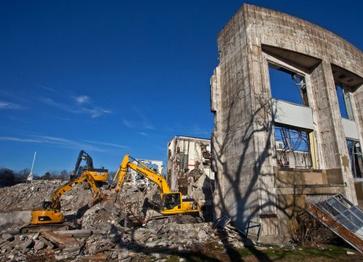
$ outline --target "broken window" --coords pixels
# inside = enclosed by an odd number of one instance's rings
[[[363,178],[363,161],[362,150],[359,141],[348,139],[347,140],[347,144],[350,158],[352,171],[354,179],[355,178]]]
[[[341,117],[352,120],[354,119],[353,116],[351,102],[349,93],[342,85],[338,84],[336,84],[336,89],[339,107],[341,115]]]
[[[275,125],[274,129],[275,133],[276,151],[277,162],[280,167],[301,168],[311,168],[312,164],[310,150],[309,134],[308,131],[301,129]]]
[[[288,70],[282,67],[276,66],[278,65],[269,64],[269,68],[270,84],[272,97],[279,100],[283,100],[291,102],[308,106],[308,101],[306,89],[306,84],[304,76]]]

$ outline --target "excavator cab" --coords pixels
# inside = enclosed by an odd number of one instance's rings
[[[181,194],[178,192],[174,193],[174,192],[170,193],[163,194],[163,209],[169,210],[174,208],[182,206],[181,205],[182,200],[181,198]]]
[[[98,186],[109,183],[108,182],[108,178],[109,174],[107,169],[93,169],[89,170],[85,170],[81,173],[86,173],[91,176],[92,176],[97,185]]]
[[[49,209],[45,210],[46,209],[42,209],[38,210],[33,210],[31,216],[31,224],[33,225],[50,224],[54,224],[63,223],[64,221],[64,216],[62,212],[58,210],[53,210]]]
[[[93,164],[93,160],[91,156],[83,150],[81,150],[78,156],[73,173],[73,174],[70,179],[76,178],[80,176],[85,173],[93,178],[97,185],[97,186],[101,186],[108,183],[109,173],[107,169],[102,168],[98,169],[94,168]],[[81,166],[81,164],[83,160],[87,163],[86,164],[85,166]]]
[[[64,223],[64,216],[60,211],[60,209],[51,208],[53,204],[52,201],[46,200],[42,203],[42,209],[37,209],[32,211],[32,213],[31,224],[36,225],[53,223],[52,224]]]
[[[173,215],[177,214],[194,213],[199,213],[199,209],[196,203],[193,199],[185,200],[183,200],[182,195],[180,192],[169,192],[171,193],[166,193],[162,194],[162,208],[161,213],[164,215]]]
[[[44,200],[46,201],[43,201],[42,206],[43,209],[50,209],[52,206],[52,201],[48,200]]]

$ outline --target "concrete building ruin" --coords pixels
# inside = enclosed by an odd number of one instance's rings
[[[214,174],[211,169],[211,153],[210,140],[208,139],[199,138],[184,136],[176,136],[169,142],[168,147],[167,174],[167,180],[172,190],[183,193],[183,194],[193,198],[198,201],[201,206],[212,206],[212,195],[214,188]]]
[[[219,63],[211,79],[211,109],[214,114],[214,127],[212,141],[213,166],[216,172],[215,208],[216,218],[226,215],[244,232],[252,222],[260,227],[260,242],[281,242],[289,239],[289,224],[305,205],[306,201],[313,201],[341,193],[352,202],[363,204],[363,192],[362,188],[363,166],[361,146],[363,142],[363,53],[348,42],[333,33],[313,24],[280,12],[245,4],[241,8],[221,31],[218,37]]]

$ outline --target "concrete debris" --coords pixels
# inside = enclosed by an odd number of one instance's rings
[[[0,212],[5,212],[23,210],[25,206],[28,210],[38,207],[41,202],[49,196],[53,190],[61,184],[61,180],[47,181],[40,181],[34,181],[30,184],[19,184],[9,187],[4,187],[0,189],[1,191],[2,200],[0,203]]]
[[[62,236],[66,236],[78,238],[87,237],[91,235],[92,233],[92,231],[90,230],[63,230],[61,231],[57,231],[57,234]]]
[[[28,239],[25,241],[23,241],[21,246],[23,250],[26,249],[31,248],[33,246],[34,242],[32,239]]]
[[[4,187],[0,189],[0,193],[3,198],[0,204],[0,212],[4,213],[12,211],[20,211],[25,209],[29,210],[40,207],[41,203],[45,200],[48,200],[51,194],[58,186],[62,185],[66,181],[56,180],[37,180],[29,184],[18,184],[11,187]],[[77,210],[87,205],[92,203],[92,196],[90,190],[85,189],[84,186],[77,186],[72,191],[65,193],[61,200],[63,211]],[[23,213],[18,215],[23,216]]]
[[[41,206],[42,201],[48,197],[52,190],[62,183],[58,181],[35,181],[30,184],[21,184],[8,188],[0,188],[0,197],[5,200],[0,203],[0,210],[7,212],[8,218],[1,232],[0,247],[0,260],[9,260],[20,261],[31,260],[66,261],[135,261],[140,261],[150,257],[154,260],[166,260],[168,256],[166,250],[182,253],[188,250],[196,249],[208,244],[221,245],[219,233],[212,226],[210,222],[202,222],[201,218],[186,216],[163,217],[159,211],[158,203],[160,199],[158,190],[152,186],[145,190],[136,192],[132,186],[124,186],[123,190],[116,196],[110,189],[101,189],[106,196],[103,201],[93,205],[91,196],[88,190],[81,185],[66,194],[66,198],[62,199],[62,210],[66,215],[66,222],[72,221],[73,228],[65,230],[60,227],[51,229],[23,233],[20,229],[26,222],[11,224],[11,214],[27,214],[30,222],[29,209]],[[236,241],[236,237],[229,240]]]
[[[20,226],[28,223],[31,219],[31,211],[12,211],[4,213],[1,213],[0,220],[0,230],[2,231],[7,230],[5,231],[9,232],[9,230],[17,230],[11,226],[16,225]],[[0,204],[1,206],[1,202],[0,200]]]
[[[40,239],[43,243],[44,242],[48,249],[54,249],[55,247],[55,245],[50,241],[49,241],[43,237],[41,236],[39,236],[39,241]]]
[[[2,234],[2,239],[6,240],[7,241],[13,241],[14,240],[14,236],[10,234],[6,233]]]
[[[50,231],[44,231],[46,232],[42,232],[43,237],[44,237],[50,241],[55,244],[59,247],[63,247],[61,248],[72,246],[78,246],[79,244],[76,239],[70,236],[64,236],[57,233],[57,231],[54,232]]]
[[[37,250],[37,251],[42,249],[46,246],[44,242],[40,240],[36,240],[34,245],[34,249]]]

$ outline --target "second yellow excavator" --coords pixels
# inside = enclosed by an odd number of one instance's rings
[[[50,201],[44,201],[42,209],[36,209],[32,211],[31,225],[55,224],[64,223],[64,216],[61,210],[61,205],[60,200],[63,194],[73,189],[73,187],[84,182],[87,182],[92,192],[94,203],[102,199],[102,194],[100,190],[97,186],[92,176],[87,172],[83,172],[80,176],[72,179],[65,184],[59,187],[51,193]]]
[[[179,192],[171,192],[170,188],[166,180],[162,175],[151,169],[135,159],[131,158],[129,155],[125,155],[116,174],[114,179],[115,185],[115,191],[118,192],[122,189],[123,184],[129,168],[135,171],[157,185],[160,191],[161,198],[162,202],[161,209],[161,213],[164,215],[189,214],[195,214],[200,212],[200,209],[198,205],[195,201],[191,199],[187,199]]]
[[[93,160],[91,156],[83,150],[82,149],[79,153],[71,179],[73,178],[80,177],[82,174],[87,173],[93,178],[97,186],[101,186],[107,184],[109,175],[108,170],[103,168],[94,168],[93,164]],[[86,161],[86,166],[81,166],[82,159]]]

